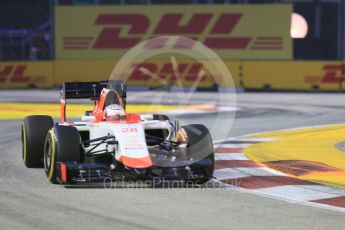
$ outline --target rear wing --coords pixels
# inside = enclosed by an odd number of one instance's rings
[[[61,99],[65,100],[68,99],[92,99],[90,100],[98,99],[103,88],[112,89],[114,89],[122,99],[125,104],[127,90],[126,83],[120,80],[108,80],[110,81],[90,82],[67,82],[63,83],[60,92]]]
[[[115,90],[121,99],[122,99],[124,108],[126,107],[126,103],[127,87],[126,83],[120,80],[106,80],[108,81],[92,82],[66,82],[62,84],[60,91],[61,113],[61,122],[65,122],[66,118],[66,99],[83,99],[98,100],[102,92],[103,88]]]

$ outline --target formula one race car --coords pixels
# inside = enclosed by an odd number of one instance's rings
[[[195,183],[205,183],[212,177],[214,168],[214,151],[211,137],[208,130],[203,124],[193,124],[179,127],[178,122],[172,123],[166,115],[152,114],[139,115],[126,113],[126,84],[121,81],[105,81],[103,82],[83,82],[63,83],[61,90],[61,114],[60,123],[54,123],[50,116],[38,115],[25,117],[22,127],[23,159],[26,167],[43,167],[49,181],[53,183],[72,184],[86,182],[102,182],[106,179],[116,180],[126,178],[138,180],[144,180],[158,178],[162,178],[166,180],[176,180],[191,181]],[[86,111],[86,115],[82,117],[80,122],[66,122],[66,99],[90,99],[94,101],[94,111]]]

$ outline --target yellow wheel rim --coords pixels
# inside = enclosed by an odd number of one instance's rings
[[[25,163],[26,161],[27,150],[26,141],[26,134],[25,125],[23,122],[22,126],[23,138],[23,157]]]
[[[51,149],[50,166],[48,179],[51,180],[53,176],[54,169],[55,155],[55,141],[54,134],[52,130],[51,130],[48,132],[51,137]]]

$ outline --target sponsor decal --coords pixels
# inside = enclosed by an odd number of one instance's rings
[[[156,6],[139,7],[133,6],[123,6],[116,9],[108,7],[68,7],[58,6],[56,10],[56,42],[57,58],[86,58],[90,55],[99,58],[119,58],[127,50],[146,40],[145,48],[150,49],[160,49],[171,44],[164,38],[154,40],[150,38],[165,36],[181,36],[171,45],[175,48],[189,49],[197,44],[193,42],[187,42],[181,37],[186,37],[202,43],[215,51],[223,58],[272,58],[276,57],[287,58],[292,58],[292,48],[291,39],[289,34],[292,5],[284,4],[285,5],[265,6],[180,6],[175,5],[170,7]],[[271,18],[261,16],[268,13]],[[78,13],[78,20],[74,17]],[[274,23],[271,22],[274,17]]]
[[[138,132],[138,129],[134,127],[135,128],[122,128],[121,131],[125,133],[128,132]]]
[[[33,83],[31,84],[45,82],[46,77],[41,75],[31,75],[27,73],[28,64],[21,64],[17,65],[13,64],[6,64],[4,65],[0,65],[0,84],[7,83],[5,82],[18,83]]]
[[[236,28],[243,14],[241,13],[223,13],[218,16],[212,13],[201,13],[193,14],[185,25],[180,25],[185,14],[180,13],[178,14],[164,14],[156,24],[154,24],[154,29],[150,36],[154,37],[161,35],[191,35],[190,38],[200,41],[210,48],[219,49],[239,49],[266,50],[283,49],[283,36],[272,37],[233,36],[232,33]],[[103,27],[101,31],[97,36],[74,37],[68,36],[63,37],[63,45],[64,49],[69,50],[74,49],[78,50],[83,49],[127,49],[136,45],[142,41],[144,36],[150,29],[150,21],[147,15],[143,14],[99,14],[94,23],[95,25]],[[152,43],[147,43],[145,48],[163,48],[168,41],[163,39]],[[189,48],[193,47],[195,43],[191,42],[187,44],[182,40],[177,40],[174,45],[175,48]],[[207,32],[207,27],[211,27],[211,31]],[[248,45],[252,42],[251,46]]]
[[[154,27],[155,28],[151,36],[160,35],[177,35],[194,34],[193,38],[202,42],[209,47],[219,49],[223,48],[230,49],[246,49],[251,39],[250,37],[232,37],[231,33],[236,27],[243,14],[235,13],[221,14],[216,21],[212,20],[216,15],[211,13],[197,14],[193,14],[190,18],[187,24],[181,26],[180,23],[184,15],[181,13],[179,14],[164,14]],[[94,41],[93,48],[98,49],[130,48],[142,41],[142,37],[148,30],[150,26],[150,22],[147,16],[143,14],[120,15],[116,14],[100,14],[97,18],[95,24],[105,27]],[[177,48],[191,48],[195,43],[180,45],[184,42],[177,40],[174,45]],[[147,44],[146,48],[157,48],[163,46],[166,42],[166,40],[161,40],[159,44]],[[128,34],[123,37],[123,33],[121,25],[125,25],[129,26]],[[202,36],[206,31],[206,27],[210,24],[212,29],[204,39]]]
[[[317,76],[306,76],[304,79],[305,83],[316,84],[325,83],[336,84],[340,84],[344,82],[345,78],[345,65],[343,64],[326,64],[322,66],[323,75]]]
[[[134,138],[132,138],[128,140],[124,146],[125,149],[136,148],[144,148],[145,146],[141,143],[140,143],[138,139]]]
[[[148,74],[142,69],[148,70],[151,74],[155,74],[160,77],[168,81],[172,84],[177,84],[178,81],[182,79],[185,83],[188,82],[192,83],[196,81],[198,77],[198,73],[203,70],[204,67],[202,63],[194,62],[185,62],[177,63],[177,71],[179,72],[181,79],[177,78],[173,64],[168,61],[166,62],[146,62],[138,64],[133,64],[133,70],[129,77],[129,81],[142,81],[155,80],[154,78],[150,78],[150,74]],[[207,85],[213,85],[214,81],[211,75],[205,74],[199,79],[200,83],[207,83]]]

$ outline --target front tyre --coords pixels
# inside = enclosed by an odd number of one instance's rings
[[[192,171],[196,174],[202,175],[197,179],[192,179],[193,182],[198,183],[205,183],[212,178],[214,170],[214,151],[213,142],[210,134],[208,128],[201,124],[192,124],[190,125],[182,126],[177,135],[177,140],[183,142],[187,142],[187,157],[193,160],[193,164],[190,165]]]
[[[75,127],[55,125],[53,129],[49,130],[49,131],[46,137],[44,149],[44,167],[46,175],[49,181],[54,184],[60,182],[57,176],[57,167],[59,162],[64,163],[69,162],[73,162],[80,163],[81,154],[80,149],[81,144],[79,132]]]
[[[43,161],[42,161],[44,153],[44,149],[43,148],[48,130],[52,128],[54,123],[52,118],[50,116],[38,115],[30,116],[25,117],[23,121],[21,134],[22,144],[22,157],[25,165],[29,168],[43,168]]]

